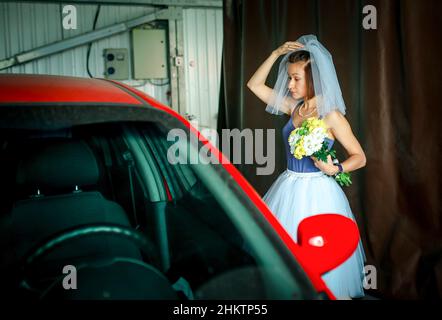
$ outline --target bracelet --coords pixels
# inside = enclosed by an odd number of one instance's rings
[[[339,163],[335,164],[335,166],[337,166],[340,174],[341,173],[343,172],[343,168],[341,164]]]

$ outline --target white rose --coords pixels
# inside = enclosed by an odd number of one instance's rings
[[[306,152],[307,157],[308,156],[312,155],[315,151],[314,152],[315,145],[313,137],[310,135],[309,135],[304,138],[304,142],[303,146]]]
[[[326,136],[326,131],[325,129],[320,127],[321,128],[316,128],[312,131],[311,135],[315,137],[315,139],[320,141],[322,142]]]

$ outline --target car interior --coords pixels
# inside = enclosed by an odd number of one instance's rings
[[[172,165],[167,161],[167,149],[171,142],[167,141],[165,129],[158,124],[129,122],[85,125],[49,130],[0,129],[0,174],[2,181],[0,188],[0,234],[2,295],[33,299],[193,299],[254,298],[269,298],[262,272],[245,239],[231,221],[215,198],[193,171],[191,166],[182,164]],[[75,266],[77,282],[75,290],[66,290],[65,266]]]

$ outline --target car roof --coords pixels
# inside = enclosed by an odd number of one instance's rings
[[[143,101],[122,87],[111,81],[100,79],[50,75],[22,74],[0,74],[0,86],[2,93],[0,96],[0,104],[34,103],[38,104],[45,103],[66,103],[71,104],[94,103],[105,103],[131,105],[142,105]]]
[[[147,94],[128,85],[114,80],[95,78],[85,78],[68,76],[33,74],[0,74],[0,124],[0,128],[31,129],[40,129],[47,130],[63,128],[79,125],[107,122],[144,121],[150,121],[162,123],[166,128],[170,128],[183,126],[189,128],[190,124],[184,117],[170,107],[163,104]]]

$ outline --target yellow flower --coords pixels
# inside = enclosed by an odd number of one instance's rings
[[[294,157],[299,160],[302,159],[302,155],[298,153],[298,150],[296,149],[295,148]]]
[[[302,159],[305,154],[305,151],[300,148],[296,148],[294,154],[295,158],[300,159],[298,160]]]
[[[304,148],[304,137],[302,137],[297,141],[294,153],[295,158],[300,159],[307,154]]]
[[[306,127],[309,133],[313,132],[314,129],[318,128],[322,128],[327,129],[326,125],[324,121],[325,120],[314,118],[315,117],[311,117],[306,120]]]
[[[296,148],[303,148],[304,142],[304,136],[301,136],[298,140],[296,144]]]

